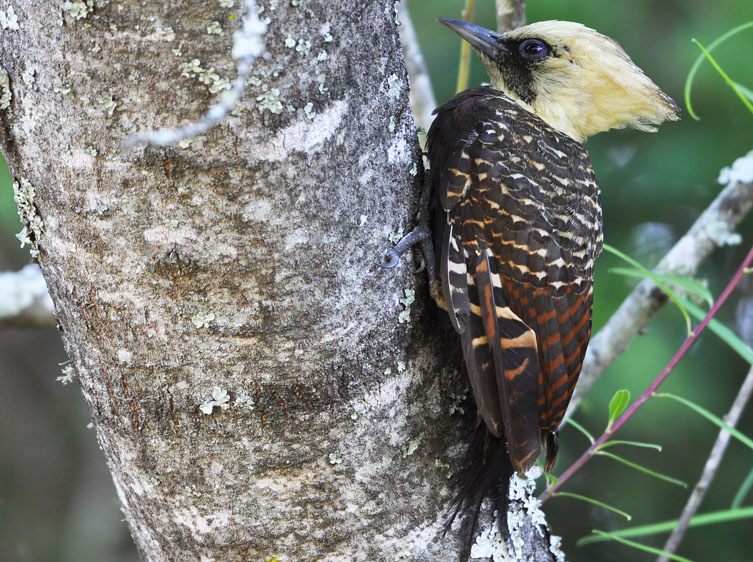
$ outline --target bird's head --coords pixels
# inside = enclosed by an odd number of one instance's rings
[[[659,89],[630,58],[616,41],[580,24],[562,21],[544,21],[531,24],[502,34],[465,22],[439,18],[442,22],[471,44],[482,60],[489,74],[492,85],[544,119],[554,128],[581,142],[591,135],[613,128],[632,127],[645,131],[656,131],[656,126],[666,120],[678,120],[679,109],[673,100]]]

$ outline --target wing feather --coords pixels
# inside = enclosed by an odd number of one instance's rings
[[[581,367],[590,332],[592,297],[593,262],[601,247],[601,219],[598,187],[584,146],[557,131],[495,90],[477,87],[461,94],[440,109],[427,139],[432,171],[432,184],[444,214],[444,237],[440,266],[442,285],[453,325],[461,335],[469,379],[481,415],[493,436],[505,436],[510,457],[517,471],[526,470],[539,454],[542,430],[548,446],[547,468],[551,468],[556,452],[556,430],[564,414]]]
[[[445,301],[453,327],[459,334],[463,334],[467,328],[470,305],[468,292],[467,269],[464,253],[461,243],[454,234],[453,224],[449,223],[444,226],[442,246],[442,255],[440,261],[440,277]]]
[[[535,333],[511,310],[506,301],[499,276],[495,269],[491,253],[488,249],[478,257],[475,268],[475,277],[478,285],[479,311],[486,334],[487,346],[491,348],[495,375],[499,392],[498,396],[510,458],[516,470],[523,472],[532,465],[538,455],[541,446],[537,421],[537,387],[540,368],[537,352],[537,341]]]

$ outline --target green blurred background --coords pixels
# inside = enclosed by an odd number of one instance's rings
[[[752,1],[664,1],[530,0],[527,20],[560,19],[579,21],[617,39],[640,67],[683,107],[683,121],[663,126],[657,135],[615,130],[587,142],[603,191],[605,241],[651,267],[682,234],[721,189],[716,182],[719,170],[753,148],[753,117],[706,63],[697,77],[693,93],[694,106],[702,121],[691,120],[681,99],[685,77],[699,50],[690,40],[693,36],[706,45],[726,30],[753,18]],[[0,345],[0,561],[122,562],[137,560],[106,468],[76,384],[64,386],[55,381],[66,355],[54,330],[3,330]],[[596,529],[607,530],[677,518],[689,491],[652,478],[604,458],[593,459],[564,489],[598,499],[633,514],[631,522],[603,509],[568,498],[555,498],[545,505],[554,534],[562,535],[569,561],[652,560],[656,557],[611,542],[577,548],[574,541]],[[635,449],[622,451],[626,457],[694,485],[717,433],[712,425],[673,402],[653,400],[620,432],[620,438],[661,443],[663,452]],[[655,377],[684,339],[684,325],[678,310],[668,305],[604,376],[579,409],[575,418],[597,435],[604,428],[608,401],[616,390],[627,387],[635,398]],[[711,334],[705,334],[662,388],[690,399],[721,415],[728,409],[749,366]],[[409,6],[440,104],[454,95],[459,39],[434,20],[439,16],[460,18],[461,0],[411,0]],[[690,530],[679,552],[693,561],[753,562],[753,523],[749,520]],[[701,511],[726,509],[753,464],[753,452],[733,441]],[[17,270],[29,261],[27,249],[20,249],[14,235],[20,228],[5,165],[0,172],[0,270]],[[608,272],[611,267],[624,265],[605,253],[597,264],[595,327],[599,328],[633,287],[635,282]],[[718,296],[753,240],[753,219],[740,226],[743,244],[717,251],[699,273]],[[717,58],[731,77],[753,88],[753,31],[748,31],[714,51]],[[589,444],[572,426],[562,431],[560,454],[555,474],[562,472]],[[750,314],[735,314],[751,297],[753,289],[748,282],[724,308],[719,316],[729,327],[751,326]],[[493,0],[477,0],[475,23],[494,28]],[[487,80],[481,64],[474,59],[471,86]],[[749,406],[739,428],[753,436],[753,417]],[[661,548],[666,535],[644,538],[644,543]],[[753,504],[751,494],[743,504]]]

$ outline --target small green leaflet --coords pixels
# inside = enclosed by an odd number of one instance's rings
[[[680,288],[701,298],[708,303],[709,307],[713,305],[713,297],[710,292],[700,281],[687,277],[665,274],[659,274],[653,273],[655,277],[665,283]],[[647,276],[639,270],[628,268],[616,267],[608,269],[610,273],[614,273],[625,276],[644,278]]]
[[[630,399],[630,392],[624,388],[616,392],[612,398],[609,405],[609,418],[606,431],[610,432],[612,425],[624,411],[629,403]]]

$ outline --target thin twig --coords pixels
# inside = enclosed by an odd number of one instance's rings
[[[428,131],[433,119],[432,113],[437,105],[430,79],[416,35],[414,27],[405,2],[399,2],[398,7],[398,15],[400,23],[399,33],[410,86],[410,103],[416,126],[424,131]],[[423,149],[426,138],[425,134],[419,136]]]
[[[457,93],[464,91],[468,88],[470,71],[471,57],[471,44],[464,40],[461,40],[461,45],[459,66],[457,83],[456,88]],[[472,24],[475,0],[465,0],[465,6],[462,12],[462,20]]]
[[[742,263],[742,264],[708,313],[689,337],[684,341],[682,345],[662,371],[649,387],[617,420],[612,426],[610,431],[603,434],[589,447],[585,453],[559,477],[557,483],[543,493],[539,498],[542,503],[554,495],[571,476],[581,468],[602,445],[615,434],[624,423],[647,401],[663,382],[704,330],[709,321],[713,318],[724,303],[744,274],[744,270],[753,262],[753,246]]]
[[[502,33],[523,26],[526,20],[525,15],[525,2],[522,0],[496,0],[497,32]]]
[[[231,89],[223,93],[219,102],[211,107],[202,119],[194,123],[174,129],[165,129],[136,134],[128,138],[124,143],[124,147],[131,147],[137,144],[145,143],[157,146],[164,146],[178,142],[187,138],[202,134],[215,126],[233,109],[243,93],[254,61],[264,50],[262,36],[266,31],[266,24],[259,19],[255,0],[245,0],[245,12],[241,29],[235,32],[233,38],[233,58],[237,59],[237,76]]]
[[[701,476],[690,495],[677,524],[670,535],[662,550],[667,553],[673,554],[679,546],[690,523],[691,518],[695,515],[718,469],[731,437],[730,433],[726,429],[721,429],[705,465]],[[724,420],[730,427],[735,428],[743,411],[753,392],[753,367],[748,373],[731,407]],[[663,555],[658,558],[656,562],[669,562],[669,558]]]
[[[729,242],[737,226],[753,208],[753,181],[737,181],[733,179],[696,221],[686,234],[680,239],[655,268],[655,273],[691,276],[704,259],[715,249]],[[643,329],[652,317],[668,301],[666,296],[651,280],[644,280],[630,294],[591,341],[578,382],[567,413],[567,418],[575,411],[582,399],[607,369],[625,349],[630,341]]]

